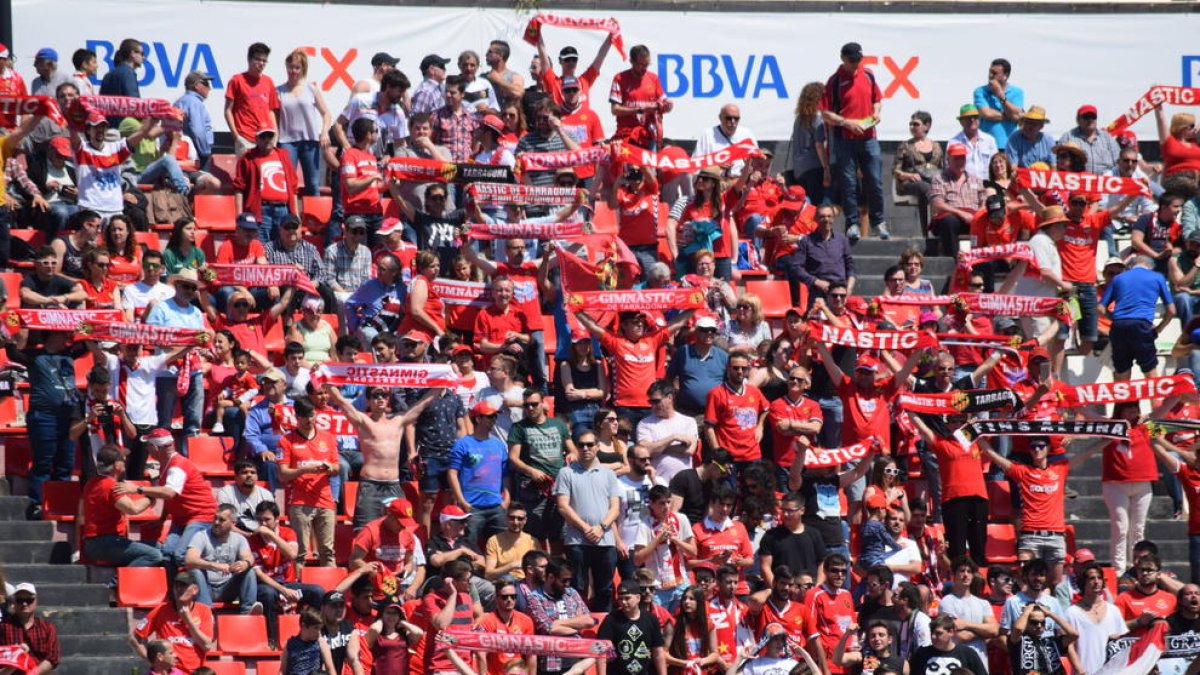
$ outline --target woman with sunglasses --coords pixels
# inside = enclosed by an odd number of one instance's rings
[[[933,179],[946,164],[945,153],[941,145],[928,136],[932,122],[931,114],[924,111],[915,111],[910,118],[909,125],[911,137],[897,146],[892,169],[897,193],[903,195],[917,196],[918,200],[918,210],[923,230],[928,228],[928,205]]]
[[[748,347],[756,350],[758,345],[765,340],[769,342],[772,338],[772,332],[770,326],[763,317],[761,299],[754,293],[743,293],[737,302],[731,320],[724,324],[724,328],[720,334],[720,345],[727,350]]]
[[[609,382],[604,370],[596,360],[591,337],[586,331],[572,331],[569,358],[559,364],[558,371],[561,394],[558,411],[567,417],[573,434],[584,428],[599,428],[596,417],[601,402],[607,399],[609,394]]]
[[[108,252],[102,248],[93,247],[87,250],[82,257],[83,273],[80,283],[86,294],[85,309],[114,309],[120,307],[120,288],[116,281],[109,276],[109,271],[112,263]]]
[[[597,445],[597,456],[601,465],[611,469],[619,476],[624,474],[627,470],[625,459],[627,448],[626,443],[618,437],[620,421],[616,411],[610,407],[604,406],[597,408],[594,417],[594,434]]]
[[[889,508],[902,510],[905,522],[909,521],[910,515],[907,494],[902,485],[901,471],[897,465],[895,459],[890,456],[878,456],[875,461],[870,472],[867,486],[864,492],[864,500],[877,493],[882,494],[887,503]]]
[[[714,276],[726,281],[731,281],[733,260],[738,247],[737,232],[731,216],[731,207],[737,199],[737,195],[722,188],[722,172],[717,166],[700,169],[694,180],[694,196],[686,205],[679,217],[675,236],[678,248],[677,260],[694,254],[703,249],[711,249],[715,264]]]

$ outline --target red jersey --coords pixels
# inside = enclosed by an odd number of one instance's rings
[[[756,433],[762,413],[766,412],[770,405],[759,389],[748,383],[743,383],[741,392],[733,390],[726,382],[720,386],[709,391],[706,402],[705,422],[714,426],[718,445],[729,450],[735,461],[755,461],[761,459],[761,448]]]
[[[107,276],[99,287],[95,286],[90,280],[86,279],[81,280],[80,284],[87,294],[87,298],[85,302],[85,308],[90,309],[112,309],[116,307],[114,300],[114,292],[118,286],[117,281]]]
[[[1013,243],[1017,241],[1022,231],[1031,232],[1036,231],[1036,218],[1031,211],[1025,209],[1007,212],[1004,220],[998,225],[993,224],[987,214],[986,209],[980,209],[974,216],[969,229],[972,248],[980,248]]]
[[[831,111],[851,121],[859,121],[874,115],[874,105],[883,98],[872,71],[862,66],[848,74],[843,67],[839,67],[827,82],[819,106],[821,110]],[[862,134],[855,134],[844,128],[833,129],[831,133],[839,134],[842,138],[854,140],[864,140],[876,137],[876,130],[872,125]]]
[[[426,628],[423,659],[425,673],[432,673],[440,671],[455,672],[453,664],[446,655],[447,645],[435,639],[440,632],[429,622]],[[461,630],[469,630],[473,622],[472,599],[468,593],[457,593],[454,600],[455,608],[450,625]],[[450,600],[437,593],[429,593],[423,597],[419,612],[422,617],[431,618],[441,611]],[[460,651],[459,656],[465,656]]]
[[[1064,493],[1069,470],[1068,464],[1064,463],[1049,465],[1043,469],[1026,465],[1013,463],[1006,474],[1019,485],[1022,504],[1022,531],[1045,530],[1057,532],[1065,532],[1064,501]]]
[[[1149,611],[1164,619],[1174,612],[1177,601],[1175,595],[1161,589],[1157,589],[1151,594],[1145,594],[1136,587],[1118,595],[1115,604],[1121,610],[1122,616],[1126,621],[1134,619],[1141,616],[1143,612]],[[1148,625],[1138,628],[1131,629],[1128,634],[1129,637],[1136,637],[1146,632],[1150,626]]]
[[[1062,275],[1064,280],[1079,283],[1095,284],[1097,280],[1096,263],[1096,250],[1101,231],[1112,222],[1110,211],[1105,210],[1086,214],[1080,222],[1068,221],[1065,235],[1056,245],[1061,259]]]
[[[619,236],[624,243],[630,246],[641,246],[656,245],[658,240],[659,194],[658,183],[647,176],[638,192],[631,193],[622,186],[618,186],[617,193],[619,224]]]
[[[280,463],[291,468],[299,468],[325,464],[336,468],[339,464],[338,446],[333,436],[326,432],[314,429],[311,438],[306,438],[296,429],[279,439]],[[322,472],[301,474],[287,484],[287,501],[288,505],[307,506],[335,510],[337,505],[333,498],[329,475]]]
[[[807,235],[816,230],[815,217],[816,208],[810,203],[806,203],[800,211],[784,210],[778,210],[772,218],[771,227],[783,227],[788,234],[797,235]],[[776,261],[795,252],[797,245],[784,243],[779,237],[768,237],[763,240],[763,263],[769,269],[773,269]],[[747,236],[753,234],[747,231]]]
[[[582,104],[578,109],[572,112],[563,114],[561,118],[561,125],[564,132],[576,141],[581,148],[587,148],[606,138],[604,131],[598,116],[593,110]],[[577,177],[581,179],[591,178],[596,172],[595,166],[590,163],[575,167]]]
[[[256,147],[243,154],[237,162],[233,184],[234,189],[244,195],[244,210],[252,213],[261,218],[263,202],[285,202],[290,212],[296,206],[293,197],[299,190],[299,181],[294,164],[286,150],[276,147],[263,152]]]
[[[258,383],[253,374],[248,371],[240,374],[235,372],[226,377],[219,385],[222,390],[229,390],[228,398],[235,400],[250,392],[258,390]]]
[[[84,523],[82,528],[81,537],[85,540],[89,538],[104,535],[127,536],[126,516],[116,508],[116,503],[125,496],[113,495],[112,490],[118,482],[113,477],[98,475],[88,480],[83,489],[82,499]]]
[[[635,130],[641,128],[650,131],[650,124],[659,124],[658,132],[662,133],[661,124],[658,115],[648,109],[656,108],[659,102],[667,99],[658,77],[654,73],[647,71],[640,76],[631,69],[620,72],[614,77],[610,91],[609,101],[614,104],[648,111],[634,115],[621,115],[616,118],[617,125],[614,137],[623,140],[629,138]]]
[[[807,599],[808,613],[807,626],[810,640],[819,640],[826,654],[832,654],[839,640],[850,624],[855,622],[857,617],[850,592],[844,589],[830,589],[826,583],[811,590]],[[832,663],[831,658],[827,663],[831,673],[845,673],[844,669]]]
[[[531,332],[528,323],[526,314],[510,304],[503,313],[494,304],[480,310],[476,316],[474,324],[474,338],[476,347],[480,346],[483,340],[499,344],[504,344],[508,332],[527,334]]]
[[[227,84],[225,99],[233,104],[231,109],[235,130],[239,135],[248,141],[253,142],[259,129],[266,128],[276,129],[274,111],[280,110],[280,102],[276,88],[270,76],[262,75],[252,78],[245,73],[239,73],[230,78]]]
[[[818,402],[803,395],[795,404],[786,395],[770,403],[768,415],[768,425],[771,429],[774,463],[785,469],[789,468],[796,458],[795,435],[785,435],[777,431],[776,427],[779,422],[785,420],[823,423],[823,415]]]
[[[343,152],[339,174],[341,182],[344,211],[347,215],[356,214],[382,214],[382,209],[379,182],[372,183],[358,192],[350,192],[347,183],[348,179],[359,179],[369,176],[379,176],[377,159],[370,152],[352,147]]]
[[[1200,474],[1181,460],[1176,473],[1189,504],[1188,525],[1188,535],[1200,535]]]
[[[0,96],[28,96],[27,84],[19,73],[10,67],[7,71],[0,76]],[[16,114],[0,113],[0,128],[11,130],[18,127]]]
[[[1129,441],[1113,441],[1106,445],[1103,451],[1102,466],[1102,482],[1151,482],[1157,480],[1158,474],[1155,456],[1150,444],[1149,432],[1143,423],[1129,428]]]
[[[274,580],[281,583],[296,582],[296,574],[294,561],[285,557],[276,543],[258,534],[254,534],[247,538],[255,561],[255,565]],[[293,543],[297,542],[296,535],[290,527],[278,525],[277,535],[286,542]]]
[[[278,317],[272,316],[270,312],[262,312],[264,313],[247,315],[247,319],[243,321],[234,321],[225,314],[219,314],[215,323],[217,330],[228,330],[236,337],[241,348],[261,354],[268,354],[267,335],[274,324],[278,321]]]
[[[890,447],[890,431],[891,419],[888,402],[897,392],[897,385],[892,377],[876,381],[872,389],[864,392],[853,382],[850,376],[843,375],[842,381],[838,384],[836,392],[842,400],[844,412],[844,421],[842,429],[842,442],[844,446],[852,445],[873,437],[878,438],[885,451]]]
[[[980,497],[986,500],[987,494],[981,453],[975,445],[964,446],[955,438],[935,438],[931,449],[936,454],[939,464],[939,472],[942,478],[942,503],[961,497]]]
[[[255,264],[260,259],[266,259],[265,248],[257,238],[251,239],[249,243],[245,245],[238,244],[231,236],[223,242],[217,251],[214,262],[218,264]]]
[[[154,609],[136,625],[134,632],[139,639],[145,640],[152,636],[170,642],[177,657],[176,667],[185,673],[190,673],[204,664],[206,650],[200,645],[195,643],[173,604],[169,601]],[[200,632],[210,637],[215,637],[213,615],[210,607],[194,601],[189,610]]]
[[[561,107],[564,103],[561,86],[561,77],[551,68],[547,68],[542,71],[540,78],[545,91],[549,93],[555,104]],[[583,73],[575,76],[580,88],[579,100],[580,106],[590,108],[589,98],[590,90],[599,75],[599,70],[590,65]]]
[[[622,336],[606,333],[599,338],[602,349],[614,357],[614,393],[615,405],[631,407],[649,407],[647,390],[657,377],[657,350],[670,340],[667,331],[659,331],[652,334],[644,336],[637,342],[632,342]]]
[[[744,621],[748,613],[746,605],[735,598],[731,599],[728,605],[723,605],[719,596],[714,596],[708,603],[708,617],[717,633],[717,651],[724,663],[732,663],[737,656],[739,640],[738,632],[739,628],[746,629]]]
[[[427,291],[423,311],[444,333],[446,329],[446,321],[443,302],[438,292],[424,276],[413,280],[414,285],[419,279],[425,286]],[[427,326],[417,321],[411,312],[407,312],[401,321],[396,331],[396,335],[403,335],[409,331],[414,330],[429,336],[433,337]]]
[[[404,577],[406,569],[411,562],[418,543],[411,532],[403,529],[394,532],[382,526],[387,517],[369,522],[353,539],[353,548],[360,549],[366,553],[364,560],[368,562],[381,562],[384,573],[378,574],[372,579],[374,587],[373,599],[380,600],[399,591],[398,580]]]
[[[777,607],[773,598],[768,598],[763,604],[754,627],[755,639],[761,640],[767,626],[772,623],[779,623],[792,638],[802,645],[807,643],[809,631],[806,623],[808,619],[808,611],[801,603],[787,600],[782,607]]]
[[[506,262],[495,264],[496,274],[508,276],[514,282],[514,294],[512,304],[525,313],[530,330],[543,330],[544,326],[541,312],[540,299],[537,282],[537,265],[527,260],[517,267]]]
[[[719,529],[713,522],[706,517],[701,522],[693,524],[692,528],[697,548],[697,559],[708,559],[719,553],[728,552],[731,557],[753,557],[754,550],[744,525],[739,521],[727,519]],[[749,588],[744,578],[744,573],[739,570],[739,580],[736,595],[743,595],[749,592]]]
[[[170,487],[178,494],[173,498],[164,500],[163,515],[169,517],[175,525],[179,526],[194,522],[210,523],[213,519],[217,506],[210,485],[201,472],[185,456],[175,453],[161,469],[158,485]]]
[[[523,613],[514,610],[507,622],[503,621],[494,610],[481,617],[476,626],[479,630],[484,632],[517,635],[530,635],[535,634],[535,627],[531,617]],[[522,654],[506,652],[487,652],[487,675],[504,675],[504,665],[514,658],[524,658]]]

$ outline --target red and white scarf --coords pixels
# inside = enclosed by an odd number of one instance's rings
[[[304,271],[292,265],[224,264],[209,264],[200,274],[206,282],[221,286],[269,287],[283,288],[294,287],[298,290],[315,295],[319,294],[316,287]]]
[[[12,117],[19,115],[40,115],[48,118],[60,126],[66,126],[66,121],[54,98],[42,95],[32,96],[10,95],[0,95],[0,114]]]
[[[1108,175],[1100,175],[1084,172],[1071,172],[1018,168],[1016,177],[1018,186],[1038,190],[1053,190],[1079,194],[1140,195],[1150,197],[1151,193],[1145,180]]]
[[[84,323],[103,322],[120,322],[124,318],[121,310],[79,310],[57,309],[16,309],[11,312],[5,322],[10,327],[23,327],[33,330],[79,332]]]
[[[487,240],[516,238],[545,240],[566,239],[582,236],[585,232],[585,222],[557,222],[547,223],[517,222],[515,223],[469,223],[469,236],[474,239]]]
[[[1169,376],[1064,387],[1057,391],[1057,403],[1063,407],[1078,407],[1096,404],[1120,403],[1172,397],[1197,391],[1190,373]]]
[[[925,306],[942,306],[949,305],[954,303],[954,296],[948,295],[935,295],[937,296],[907,293],[901,295],[879,296],[874,299],[875,303],[882,305]]]
[[[691,173],[707,167],[723,166],[762,154],[753,141],[746,139],[707,154],[693,157],[673,157],[625,143],[621,144],[615,153],[616,159],[621,163],[666,170],[679,173]]]
[[[489,285],[482,282],[474,282],[437,278],[431,283],[431,287],[438,295],[444,304],[453,305],[466,305],[478,307],[485,307],[493,303]]]
[[[571,658],[611,658],[616,656],[611,641],[584,638],[544,635],[476,632],[453,628],[441,632],[437,640],[456,649],[468,651],[495,653],[511,653],[530,654]]]
[[[355,384],[396,388],[457,387],[462,379],[454,370],[451,364],[399,363],[384,364],[323,363],[312,371],[311,380],[314,386],[321,386],[326,383],[337,385]]]
[[[1133,103],[1128,110],[1108,125],[1107,130],[1114,135],[1120,134],[1158,106],[1163,104],[1178,105],[1200,105],[1200,88],[1191,88],[1175,86],[1155,85]]]
[[[705,294],[697,289],[642,289],[640,290],[620,290],[582,291],[569,293],[566,298],[566,306],[573,311],[635,311],[656,310],[660,311],[698,309],[705,307]]]
[[[597,30],[607,32],[612,38],[611,43],[624,60],[626,58],[624,44],[620,26],[615,18],[602,19],[598,18],[589,18],[569,17],[550,14],[538,14],[532,18],[526,27],[524,34],[524,41],[536,46],[541,38],[541,30],[543,26],[551,26],[574,29]]]
[[[834,326],[826,323],[810,321],[808,327],[810,337],[827,345],[846,346],[869,350],[909,350],[928,347],[936,347],[937,339],[931,332],[917,331],[860,330],[855,328]]]
[[[804,464],[805,468],[821,468],[838,466],[845,463],[859,460],[866,456],[874,446],[878,445],[878,440],[873,438],[850,446],[838,448],[826,448],[812,447],[807,450]]]
[[[572,151],[540,152],[534,152],[522,153],[518,158],[518,164],[521,171],[542,171],[581,166],[590,166],[605,162],[610,159],[609,147],[602,145],[593,146]]]
[[[133,117],[138,119],[153,118],[164,122],[164,127],[174,130],[182,129],[183,112],[163,99],[141,98],[122,96],[106,96],[82,96],[77,100],[82,109],[88,112],[95,111],[110,117]]]
[[[1070,313],[1066,301],[1056,297],[1040,297],[971,293],[961,293],[956,296],[959,304],[968,312],[984,316],[1002,316],[1009,317],[1016,316],[1039,317],[1049,316],[1069,321]]]
[[[211,335],[205,330],[160,326],[147,324],[104,321],[85,322],[79,329],[79,335],[88,339],[117,342],[123,344],[135,344],[162,347],[189,345],[203,346],[209,342]]]
[[[502,205],[512,204],[525,205],[540,205],[563,206],[574,203],[578,190],[573,187],[542,186],[496,183],[486,183],[476,182],[468,186],[468,194],[478,202],[482,203]]]
[[[975,248],[959,253],[957,264],[959,268],[969,270],[979,264],[999,260],[1013,260],[1017,261],[1024,260],[1036,267],[1036,258],[1030,245],[1026,242],[1013,243],[987,247]]]
[[[386,165],[387,177],[399,181],[432,182],[446,183],[453,179],[456,172],[456,165],[451,162],[445,162],[441,160],[410,157],[392,157]]]

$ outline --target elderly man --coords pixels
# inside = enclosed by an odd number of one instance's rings
[[[29,82],[29,95],[54,96],[60,84],[71,81],[71,75],[58,70],[59,55],[55,49],[46,47],[41,49],[36,53],[33,65],[38,76]]]
[[[1110,341],[1113,346],[1114,381],[1130,380],[1133,361],[1137,362],[1145,377],[1157,377],[1158,358],[1155,343],[1159,335],[1176,315],[1175,302],[1164,278],[1153,270],[1154,262],[1149,256],[1137,254],[1129,270],[1119,275],[1106,286],[1101,301],[1112,319]],[[1156,306],[1160,299],[1165,307],[1163,318],[1155,325]]]
[[[265,249],[268,263],[274,265],[294,265],[302,269],[314,283],[318,284],[318,292],[328,307],[336,307],[336,298],[323,276],[324,268],[321,253],[312,243],[304,239],[304,230],[300,217],[289,213],[280,221],[277,238],[265,243]],[[272,301],[278,300],[281,294],[280,289],[273,287],[267,289],[267,298]],[[298,294],[294,306],[299,305],[303,295]],[[267,304],[260,301],[260,306]]]
[[[834,231],[835,212],[832,206],[822,205],[817,208],[815,216],[817,229],[800,241],[794,253],[779,259],[777,266],[783,268],[792,287],[792,299],[794,304],[799,298],[799,283],[808,286],[810,303],[818,297],[824,298],[834,282],[845,284],[848,293],[852,293],[856,280],[855,262],[851,250],[851,242],[847,236]]]
[[[352,292],[370,278],[371,252],[366,244],[368,232],[368,223],[362,216],[353,215],[346,218],[344,239],[328,246],[325,251],[323,280],[331,287],[338,301],[344,302]]]
[[[943,255],[953,257],[957,255],[959,235],[968,232],[976,212],[983,206],[983,186],[980,180],[965,173],[969,152],[967,146],[959,143],[951,143],[947,151],[948,159],[946,168],[933,178],[930,200],[934,215],[931,229],[939,238]]]
[[[741,114],[739,107],[733,104],[726,104],[720,110],[717,125],[707,128],[700,132],[692,157],[697,157],[715,152],[734,144],[748,140],[758,145],[755,135],[746,127],[740,124]],[[745,160],[738,160],[729,166],[729,174],[735,176],[740,175],[745,165]]]
[[[1077,126],[1063,135],[1058,143],[1065,144],[1072,140],[1087,156],[1087,172],[1098,174],[1105,174],[1115,168],[1121,149],[1111,134],[1097,125],[1098,111],[1094,105],[1086,104],[1078,108],[1076,115]]]
[[[211,91],[212,76],[193,70],[185,78],[185,94],[173,104],[183,112],[183,132],[190,140],[197,154],[197,168],[204,170],[213,152],[214,134],[211,117],[205,105],[205,101]]]
[[[236,508],[231,505],[221,505],[214,515],[212,529],[205,531],[197,532],[188,545],[185,561],[198,587],[197,599],[200,603],[211,606],[215,600],[225,602],[238,599],[240,612],[244,615],[263,613],[263,605],[257,601],[257,580],[253,555],[246,538],[234,530],[234,524],[237,519]]]
[[[980,129],[980,112],[974,104],[964,104],[960,109],[958,120],[962,130],[950,139],[951,144],[959,143],[968,149],[966,171],[969,176],[981,180],[987,179],[989,175],[989,167],[991,158],[998,150],[997,142],[994,137]]]
[[[725,373],[728,356],[727,351],[715,345],[718,328],[716,320],[710,316],[698,318],[691,334],[691,339],[681,346],[670,361],[667,376],[674,384],[674,390],[678,392],[674,398],[676,407],[684,414],[694,418],[700,418],[705,411],[707,393],[720,385]]]
[[[1113,225],[1125,229],[1130,228],[1141,216],[1156,211],[1158,207],[1154,199],[1143,195],[1136,196],[1133,202],[1121,209],[1113,208],[1124,199],[1124,195],[1107,195],[1102,198],[1103,207],[1110,210],[1114,224],[1104,229],[1104,238],[1108,245],[1109,257],[1116,257],[1117,249],[1113,236]],[[1135,146],[1121,149],[1116,164],[1109,173],[1115,176],[1139,180],[1149,184],[1149,178],[1139,165],[1139,154]],[[1184,220],[1184,237],[1188,234],[1186,218]],[[1152,191],[1156,190],[1156,184],[1151,184]]]
[[[61,649],[55,625],[47,620],[37,616],[38,600],[36,588],[32,583],[19,583],[9,598],[10,611],[0,622],[0,645],[12,645],[21,646],[37,663],[37,668],[31,671],[40,674],[51,672],[59,665]]]
[[[264,476],[272,490],[279,488],[278,463],[280,453],[279,442],[283,435],[295,428],[295,418],[291,408],[293,401],[286,396],[287,387],[285,377],[278,369],[272,368],[259,376],[260,390],[264,395],[263,400],[253,406],[247,413],[244,441],[258,465],[260,475]]]
[[[475,120],[481,120],[487,114],[498,115],[500,111],[496,90],[491,81],[477,76],[480,61],[476,52],[468,50],[461,53],[458,58],[459,75],[457,76],[462,86],[462,103],[467,110],[472,113]]]
[[[987,84],[977,87],[974,92],[974,105],[979,111],[982,119],[980,123],[981,131],[992,135],[995,139],[999,150],[1004,150],[1009,137],[1015,130],[1024,113],[1024,93],[1022,89],[1009,83],[1011,72],[1011,64],[1007,59],[997,58],[992,61],[989,67]]]
[[[376,262],[376,276],[365,280],[345,302],[345,314],[347,318],[347,328],[350,333],[359,332],[368,343],[382,332],[389,332],[395,329],[400,318],[402,304],[407,295],[407,289],[402,278],[400,261],[390,253],[379,256]]]
[[[1034,105],[1030,107],[1021,120],[1019,129],[1011,133],[1005,144],[1005,151],[1011,161],[1018,167],[1027,168],[1039,161],[1051,166],[1055,166],[1054,143],[1049,134],[1042,132],[1048,121],[1044,107]]]
[[[200,279],[195,269],[184,269],[168,278],[168,283],[175,287],[174,297],[155,304],[145,315],[145,323],[160,326],[202,330],[206,329],[202,307],[207,307],[207,296],[200,293]],[[203,408],[203,375],[198,366],[188,375],[188,387],[183,402],[183,440],[181,446],[186,452],[187,443],[186,439],[199,433]],[[175,405],[178,399],[178,375],[169,369],[162,369],[156,381],[157,406],[159,427],[171,428]],[[162,348],[158,353],[165,353],[170,349]],[[201,307],[191,304],[197,299]]]
[[[873,72],[862,66],[863,52],[860,44],[853,42],[844,44],[840,53],[841,65],[828,80],[819,105],[825,124],[836,128],[830,131],[836,175],[842,191],[842,205],[846,220],[847,235],[852,239],[859,239],[858,174],[861,169],[870,207],[870,221],[881,239],[887,240],[890,236],[884,214],[880,148],[875,127],[879,123],[882,106],[882,95]]]

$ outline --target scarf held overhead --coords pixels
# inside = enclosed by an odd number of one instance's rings
[[[439,639],[457,649],[479,652],[502,652],[566,657],[571,658],[612,658],[615,654],[611,641],[583,638],[541,635],[477,632],[451,629],[442,633]]]
[[[469,223],[469,234],[470,238],[481,240],[507,239],[512,238],[547,240],[571,238],[585,234],[585,222],[556,222],[548,223],[518,222],[516,223]]]
[[[614,17],[606,19],[569,17],[550,14],[540,14],[533,17],[527,25],[524,34],[524,41],[536,46],[541,39],[541,30],[543,26],[552,26],[566,28],[604,31],[610,35],[612,45],[625,60],[626,56],[620,25]]]
[[[596,165],[607,161],[611,158],[608,146],[598,145],[571,151],[539,152],[530,152],[522,153],[518,158],[518,164],[522,172],[529,171],[546,171],[572,167]]]
[[[386,364],[324,363],[313,370],[311,380],[315,386],[321,386],[327,383],[337,385],[355,384],[399,388],[457,387],[461,381],[451,364],[400,363]]]
[[[1065,320],[1069,319],[1069,308],[1065,301],[1056,297],[1040,297],[971,293],[960,293],[957,297],[960,306],[968,312],[984,316],[1022,316],[1035,317],[1048,316]]]
[[[79,117],[86,119],[86,114],[95,111],[109,117],[132,117],[140,120],[148,118],[161,120],[165,129],[178,130],[182,129],[183,114],[181,110],[172,106],[169,102],[163,99],[140,98],[121,96],[105,96],[82,96],[77,99],[77,104],[83,112],[82,116],[73,110],[71,114],[74,121],[82,121]]]
[[[1038,190],[1056,190],[1083,194],[1134,195],[1151,196],[1148,184],[1138,179],[1107,175],[1100,175],[1084,172],[1064,172],[1058,171],[1017,168],[1017,184],[1022,187]]]
[[[684,173],[695,172],[707,167],[722,166],[762,154],[752,140],[746,139],[707,154],[693,157],[673,157],[628,144],[621,144],[616,153],[617,159],[622,163]]]
[[[223,264],[209,264],[200,274],[206,282],[222,286],[270,287],[285,288],[293,285],[297,290],[314,295],[318,294],[317,288],[304,271],[292,265]]]
[[[822,468],[838,466],[842,464],[859,460],[863,458],[870,452],[877,441],[873,439],[853,445],[839,448],[826,448],[810,447],[805,454],[804,464],[805,468]]]
[[[461,163],[445,162],[440,160],[410,157],[394,157],[389,159],[386,167],[389,178],[400,181],[449,183],[450,182],[474,182],[478,181],[498,183],[511,183],[515,180],[512,170],[509,166],[472,163]]]
[[[1193,380],[1190,374],[1179,374],[1171,376],[1167,376],[1124,381],[1071,386],[1059,390],[1058,403],[1064,407],[1078,407],[1096,404],[1120,403],[1172,397],[1197,391]]]
[[[696,289],[642,289],[640,290],[617,290],[581,291],[569,293],[566,299],[566,307],[573,311],[612,311],[679,310],[698,309],[705,306],[705,295]]]
[[[84,323],[79,330],[79,335],[88,339],[103,341],[112,341],[122,344],[132,344],[162,347],[190,345],[203,346],[210,341],[211,335],[205,330],[160,326],[141,323],[129,323],[117,321],[93,321]]]
[[[539,205],[562,206],[574,203],[577,195],[577,188],[571,187],[521,185],[489,182],[471,183],[467,193],[478,202],[499,205]]]
[[[1174,86],[1154,85],[1131,105],[1129,109],[1108,125],[1107,130],[1114,135],[1120,134],[1158,106],[1163,104],[1178,105],[1200,105],[1200,88],[1193,88]]]
[[[937,338],[931,333],[919,331],[860,330],[846,327],[840,327],[810,320],[808,330],[811,337],[828,345],[846,346],[861,349],[909,350],[936,346]]]
[[[969,443],[982,436],[1095,436],[1119,439],[1128,439],[1129,423],[1123,420],[1078,421],[1058,420],[985,420],[968,423],[955,432],[955,436],[965,443]]]
[[[905,410],[920,413],[942,415],[953,415],[994,410],[1018,406],[1020,402],[1013,391],[1006,389],[990,389],[988,390],[969,390],[940,393],[920,393],[906,392],[899,395],[898,402],[901,408]]]

